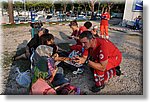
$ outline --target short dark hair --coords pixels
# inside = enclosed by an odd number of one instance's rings
[[[85,37],[87,37],[88,40],[89,38],[89,40],[93,38],[93,36],[91,32],[92,31],[83,31],[79,36],[80,40],[81,39]]]
[[[49,32],[49,30],[45,28],[41,28],[37,31],[40,32],[38,31],[43,31],[44,34],[48,34]]]
[[[84,25],[88,30],[92,25],[93,24],[89,21],[88,21],[84,23]]]
[[[54,40],[54,36],[52,34],[48,33],[49,34],[43,34],[40,38],[40,43],[43,45],[47,45],[47,41]]]

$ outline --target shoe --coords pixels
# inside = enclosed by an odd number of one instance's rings
[[[96,92],[98,92],[102,89],[104,89],[105,85],[97,86],[96,85],[92,87],[91,90],[91,91],[95,93]]]
[[[118,76],[122,75],[121,74],[120,66],[118,66],[114,69],[116,69],[116,75]]]

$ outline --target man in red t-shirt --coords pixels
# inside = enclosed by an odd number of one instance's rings
[[[108,20],[110,20],[109,8],[105,7],[104,14],[102,9],[102,12],[100,26],[100,28],[101,34],[100,34],[103,39],[104,37],[104,33],[107,39],[109,38],[108,31]]]
[[[74,61],[80,64],[86,64],[92,68],[90,69],[93,69],[95,84],[95,86],[93,86],[91,91],[96,92],[97,92],[104,88],[104,82],[109,80],[111,78],[116,75],[120,76],[121,74],[120,68],[119,66],[122,60],[122,55],[118,48],[110,41],[106,39],[100,38],[93,38],[92,33],[89,31],[84,31],[84,32],[80,34],[79,39],[80,37],[80,42],[81,42],[84,48],[85,49],[87,50],[88,48],[88,53],[86,53],[88,57],[87,58],[87,59],[83,57],[78,57],[74,58],[77,59]]]

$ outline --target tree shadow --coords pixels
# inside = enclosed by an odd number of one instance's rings
[[[21,60],[13,61],[12,58],[14,54],[19,55],[25,52],[25,47],[27,44],[27,40],[25,40],[20,44],[19,44],[16,50],[18,51],[14,52],[11,52],[9,55],[8,53],[4,54],[3,58],[4,62],[4,63],[3,63],[5,67],[3,67],[3,71],[7,74],[2,76],[5,78],[3,78],[3,82],[5,86],[4,85],[5,90],[0,94],[9,95],[28,95],[29,93],[29,89],[27,88],[25,88],[21,86],[18,83],[17,85],[16,78],[18,74],[17,70],[15,69],[19,68],[20,72],[24,72],[29,69],[30,69],[30,61],[28,60]],[[7,62],[6,64],[5,61]]]
[[[59,34],[63,40],[66,40],[68,36],[63,32],[60,31]]]
[[[72,45],[75,44],[75,41],[71,39],[68,39],[68,36],[64,32],[59,32],[60,37],[61,36],[62,39],[60,39],[58,37],[55,37],[55,42],[59,48],[61,48],[63,50],[69,51],[70,50],[70,43]],[[63,39],[63,40],[62,40]]]
[[[22,60],[13,61],[13,65],[14,65],[20,68],[21,71],[26,71],[24,70],[30,69],[30,61],[25,59],[20,59]],[[27,45],[28,42],[29,41],[25,40],[20,44],[18,45],[17,50],[15,55],[17,56],[22,54],[25,53],[25,48]]]

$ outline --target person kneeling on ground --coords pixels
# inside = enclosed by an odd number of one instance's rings
[[[83,57],[78,57],[78,55],[75,59],[75,63],[76,62],[80,64],[84,64],[88,65],[92,69],[94,76],[95,84],[92,88],[91,91],[93,92],[97,92],[104,88],[105,84],[103,83],[106,82],[111,78],[116,75],[120,76],[121,74],[120,68],[119,66],[122,60],[122,55],[118,48],[113,44],[110,40],[102,38],[93,38],[92,33],[89,31],[84,31],[84,32],[80,34],[79,39],[80,37],[80,41],[85,49],[88,49],[88,55],[87,59]]]
[[[29,59],[31,55],[33,50],[35,50],[40,44],[40,39],[39,41],[41,35],[42,36],[44,34],[48,34],[49,30],[45,28],[40,28],[37,35],[36,33],[33,38],[30,40],[25,49],[25,53],[22,54],[18,56],[14,56],[13,59],[15,61],[21,59]]]

